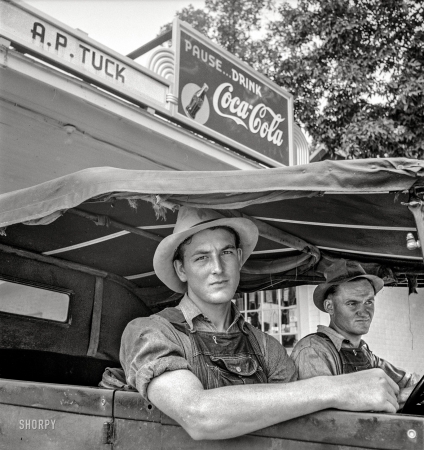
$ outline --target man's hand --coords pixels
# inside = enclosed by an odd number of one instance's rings
[[[397,399],[399,404],[399,408],[403,408],[404,405],[406,401],[414,389],[416,385],[415,383],[414,385],[401,389],[398,395],[398,397]]]
[[[330,379],[336,383],[336,391],[338,396],[337,408],[352,411],[378,411],[391,413],[395,413],[399,408],[397,397],[399,392],[399,388],[397,384],[380,369],[372,369],[349,374],[331,377]]]

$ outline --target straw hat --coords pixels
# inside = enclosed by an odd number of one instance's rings
[[[159,279],[167,286],[175,292],[181,293],[185,293],[187,289],[186,283],[181,282],[174,269],[173,260],[175,252],[181,243],[189,237],[199,232],[213,227],[222,226],[227,226],[233,229],[239,234],[240,240],[240,247],[242,250],[242,266],[255,248],[258,238],[258,230],[255,224],[251,220],[244,218],[224,218],[216,211],[209,209],[203,209],[188,207],[181,207],[179,211],[177,221],[173,233],[162,240],[157,247],[153,260],[154,269]]]
[[[328,268],[324,273],[326,280],[326,282],[317,286],[313,294],[314,303],[319,310],[326,312],[323,306],[323,303],[326,297],[326,294],[330,287],[342,284],[356,279],[363,278],[368,279],[374,287],[375,294],[379,292],[384,286],[384,281],[380,278],[376,276],[367,274],[360,264],[355,261],[340,259],[330,266]]]

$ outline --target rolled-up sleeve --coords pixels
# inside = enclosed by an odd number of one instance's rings
[[[412,386],[418,382],[419,378],[418,374],[405,372],[405,371],[397,367],[380,357],[373,355],[375,359],[374,366],[382,369],[391,379],[397,383],[400,389],[403,389]]]
[[[125,329],[121,339],[120,360],[126,375],[127,383],[136,388],[143,397],[147,400],[147,389],[149,384],[152,379],[159,376],[165,372],[183,369],[191,370],[189,363],[185,357],[184,348],[181,341],[177,335],[170,327],[164,323],[163,319],[155,317],[137,318],[130,322]]]

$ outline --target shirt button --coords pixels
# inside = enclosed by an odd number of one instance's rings
[[[237,365],[236,370],[239,374],[241,372],[241,368],[238,366]]]

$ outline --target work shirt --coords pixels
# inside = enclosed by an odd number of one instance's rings
[[[330,341],[323,337],[313,334],[306,336],[297,343],[291,355],[297,369],[299,379],[306,379],[318,376],[338,375],[344,373],[340,354],[341,348],[354,349],[360,349],[364,347],[364,353],[369,359],[371,368],[380,368],[402,389],[418,382],[419,376],[407,373],[381,358],[373,354],[364,340],[360,341],[359,347],[355,347],[350,341],[336,331],[329,327],[319,325],[317,332],[327,335]]]
[[[192,350],[189,336],[175,328],[169,321],[158,315],[153,315],[149,317],[138,318],[130,322],[125,329],[121,340],[120,361],[126,375],[127,383],[137,389],[143,397],[147,400],[147,389],[151,380],[168,371],[185,369],[194,372],[189,362],[193,359]],[[277,340],[252,326],[246,322],[237,307],[232,302],[231,306],[232,322],[225,333],[242,333],[243,327],[250,327],[256,338],[263,354],[269,383],[289,382],[297,380],[297,373],[293,362],[288,355],[286,351]],[[185,295],[177,307],[181,311],[190,330],[218,332],[214,324],[206,317],[189,297]]]

